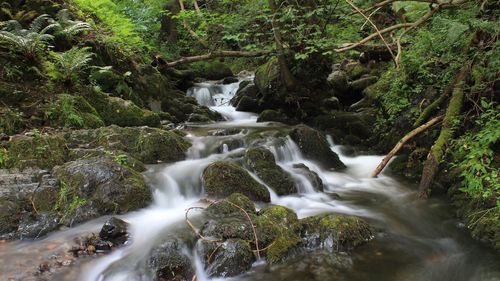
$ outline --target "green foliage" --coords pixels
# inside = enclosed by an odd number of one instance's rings
[[[1,147],[0,148],[0,168],[5,168],[8,160],[8,152],[5,148]]]
[[[50,54],[53,64],[49,64],[49,69],[54,71],[49,72],[54,79],[62,81],[66,85],[71,85],[75,83],[83,72],[88,68],[91,61],[95,53],[90,52],[91,48],[89,47],[74,47],[68,51],[60,53],[55,52],[51,52]]]
[[[111,35],[107,36],[106,40],[131,48],[140,48],[146,45],[139,34],[137,29],[131,18],[123,13],[119,5],[111,0],[73,0],[73,2],[85,12],[95,15],[99,21],[103,23],[107,29],[111,30]]]
[[[19,55],[31,62],[38,63],[40,59],[41,54],[45,52],[50,47],[49,43],[54,39],[53,35],[47,33],[53,28],[49,23],[50,17],[47,15],[41,15],[34,20],[28,29],[23,29],[20,23],[14,20],[8,21],[0,32],[0,56],[9,56],[10,54]]]
[[[16,109],[8,107],[3,107],[5,108],[0,108],[0,133],[12,134],[19,133],[24,127],[25,123],[24,118],[24,114]]]
[[[476,122],[477,130],[469,132],[457,140],[453,144],[454,158],[457,159],[453,165],[460,169],[462,178],[461,191],[466,193],[473,197],[486,200],[491,198],[495,199],[498,206],[500,206],[499,164],[495,157],[495,153],[499,152],[494,150],[494,146],[499,144],[500,138],[500,106],[494,104],[483,99],[481,103],[482,112]]]
[[[65,216],[69,216],[74,215],[77,209],[87,204],[87,200],[78,196],[73,188],[65,182],[61,182],[60,187],[58,199],[54,208],[54,210],[64,213],[64,215],[61,221],[63,220]]]
[[[118,154],[120,155],[115,155],[113,159],[114,159],[114,161],[120,165],[125,166],[128,164],[128,156],[124,154]]]
[[[54,104],[48,107],[45,112],[46,116],[51,122],[52,126],[58,126],[72,128],[95,128],[105,125],[96,111],[82,96],[76,96],[65,94],[59,95],[59,100]]]

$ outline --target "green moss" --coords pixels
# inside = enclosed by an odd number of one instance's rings
[[[246,163],[252,170],[256,172],[257,176],[261,179],[272,189],[279,195],[284,195],[296,192],[296,188],[291,176],[275,163],[274,155],[267,149],[261,147],[257,148],[251,148],[246,151],[245,158]]]
[[[292,251],[296,249],[300,246],[302,241],[299,237],[295,236],[283,236],[277,238],[267,250],[267,261],[272,264],[280,263],[285,261],[291,254]]]
[[[21,137],[12,139],[7,145],[8,157],[5,166],[9,168],[23,168],[31,166],[36,166],[42,168],[51,168],[66,162],[68,155],[68,151],[66,145],[66,141],[62,135],[63,134],[49,135],[41,135],[37,132],[34,137]]]
[[[52,126],[68,127],[73,128],[97,128],[105,125],[104,123],[95,109],[81,96],[76,96],[65,94],[63,94],[58,96],[58,101],[53,106],[49,106],[45,113],[51,122]]]
[[[230,68],[226,65],[220,62],[213,61],[209,62],[199,62],[191,64],[191,68],[195,71],[197,77],[202,77],[208,79],[217,80],[232,76],[234,76]]]
[[[173,162],[185,159],[185,154],[190,147],[190,143],[172,131],[167,131],[159,129],[154,129],[150,129],[141,131],[137,139],[135,147],[133,149],[133,154],[138,156],[138,159],[146,163],[155,163],[156,161]]]
[[[227,198],[209,206],[206,211],[209,215],[218,217],[219,216],[224,216],[235,213],[242,212],[239,208],[227,202],[228,201],[240,207],[248,213],[251,214],[255,214],[256,212],[254,203],[250,199],[244,195],[240,193],[233,193]]]
[[[121,126],[143,126],[160,127],[160,117],[155,113],[145,109],[141,109],[131,101],[126,100],[116,97],[111,97],[95,89],[93,89],[87,93],[89,102],[93,105],[106,125],[110,125],[113,124]]]
[[[272,89],[278,89],[277,84],[280,83],[280,74],[278,60],[275,56],[275,58],[271,58],[268,62],[258,67],[255,73],[255,78],[254,80],[255,84],[261,92],[266,94]]]
[[[301,235],[311,247],[331,248],[329,250],[340,251],[348,250],[365,243],[372,238],[373,231],[369,225],[363,220],[356,217],[331,214],[325,214],[306,218],[300,221],[300,228]],[[315,241],[317,239],[318,236],[320,241]],[[319,242],[320,245],[313,245]],[[312,241],[307,240],[312,239]]]
[[[250,174],[242,168],[235,164],[230,162],[218,161],[209,165],[204,171],[202,176],[205,189],[208,195],[219,198],[228,196],[237,192],[249,197],[252,200],[268,202],[270,201],[270,195],[267,189],[252,178]]]

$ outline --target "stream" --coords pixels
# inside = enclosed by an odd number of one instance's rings
[[[288,207],[296,212],[299,218],[324,213],[335,213],[359,216],[367,220],[378,231],[373,240],[349,253],[350,270],[336,270],[329,267],[326,257],[312,253],[302,254],[282,265],[268,266],[265,261],[257,261],[250,271],[239,276],[220,280],[248,281],[301,280],[398,281],[487,281],[500,280],[500,258],[496,253],[470,237],[463,225],[454,216],[452,209],[444,198],[433,198],[427,201],[417,200],[415,186],[384,172],[377,178],[371,178],[370,174],[380,162],[384,156],[350,156],[349,148],[334,144],[329,138],[331,148],[348,168],[340,173],[321,169],[317,164],[303,157],[295,143],[289,138],[284,144],[276,145],[270,141],[264,144],[274,155],[279,165],[292,175],[298,189],[298,194],[279,196],[271,190],[271,203]],[[239,83],[220,85],[208,82],[199,84],[188,90],[187,95],[195,97],[200,104],[208,106],[225,117],[226,121],[209,124],[186,124],[184,130],[192,144],[185,161],[149,166],[145,175],[153,191],[153,203],[147,208],[123,215],[119,217],[130,223],[131,243],[97,259],[88,257],[77,260],[66,272],[54,275],[54,280],[107,281],[140,281],[153,279],[145,268],[149,252],[165,235],[186,229],[185,212],[187,208],[207,205],[199,200],[205,198],[200,175],[206,166],[215,161],[233,158],[242,153],[249,144],[248,137],[251,132],[265,133],[280,129],[285,125],[274,123],[258,123],[256,114],[236,111],[228,102],[236,93]],[[0,280],[20,268],[33,268],[56,250],[68,247],[76,236],[93,231],[97,233],[107,216],[72,228],[53,233],[44,239],[30,242],[14,242],[0,243]],[[322,178],[325,192],[316,192],[307,178],[294,171],[293,164],[303,163]],[[202,281],[210,280],[204,272],[199,259],[192,250],[186,249],[196,266],[197,280]],[[232,134],[226,135],[213,133],[227,128]],[[236,140],[242,144],[239,148],[231,144]],[[24,277],[20,271],[16,276]]]

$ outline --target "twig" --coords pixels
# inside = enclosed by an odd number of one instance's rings
[[[207,263],[210,264],[211,264],[211,261],[212,257],[222,245],[223,244],[219,244],[212,252],[209,256],[207,260]]]
[[[395,56],[382,34],[381,35],[380,31],[373,21],[367,16],[353,3],[349,0],[344,0],[354,9],[370,23],[374,28],[391,55],[397,68],[398,68],[398,61],[397,61]]]
[[[378,8],[373,11],[373,12],[368,15],[368,18],[371,18],[375,13],[381,9],[381,7]],[[366,20],[361,27],[360,30],[363,30],[364,26],[368,23],[368,20]]]
[[[374,38],[378,36],[380,35],[378,34],[383,34],[399,29],[407,27],[411,27],[412,23],[400,23],[402,24],[397,24],[386,28],[379,31],[379,33],[376,32],[355,43],[352,43],[347,46],[341,48],[337,48],[333,50],[337,52],[342,52],[350,50],[355,48],[370,41]]]
[[[198,237],[204,240],[206,240],[206,238],[200,233],[199,229],[196,228],[190,221],[188,217],[189,212],[194,209],[205,209],[202,207],[191,207],[187,209],[186,208],[185,216],[185,220],[189,226]]]
[[[387,164],[390,160],[403,146],[406,142],[420,133],[424,131],[435,124],[443,120],[444,116],[445,115],[441,115],[432,119],[426,123],[413,130],[409,133],[404,136],[389,153],[385,156],[381,162],[376,168],[372,174],[372,177],[377,177]]]

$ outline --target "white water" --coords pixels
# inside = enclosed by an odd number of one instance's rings
[[[336,172],[323,170],[314,162],[302,156],[296,144],[289,137],[283,145],[274,145],[271,140],[263,144],[274,153],[278,165],[291,174],[298,188],[298,194],[279,196],[270,189],[272,203],[286,206],[294,210],[300,218],[322,213],[329,212],[360,216],[366,218],[379,227],[387,229],[396,239],[378,247],[391,253],[392,249],[385,249],[388,243],[395,243],[395,247],[410,247],[409,253],[402,249],[397,255],[418,256],[421,261],[399,270],[401,278],[391,279],[384,277],[351,280],[403,280],[408,281],[441,280],[498,280],[498,272],[489,273],[493,278],[469,278],[465,275],[458,279],[447,279],[449,272],[458,270],[467,259],[466,251],[444,230],[427,222],[426,214],[420,214],[413,198],[414,192],[393,178],[382,173],[378,178],[371,178],[370,174],[381,160],[382,156],[360,156],[352,157],[342,154],[341,146],[336,146],[330,141],[332,150],[339,154],[341,161],[347,165],[346,171]],[[243,152],[245,148],[229,148],[227,141],[236,138],[246,143],[244,133],[234,134],[230,136],[214,136],[192,132],[187,136],[193,144],[188,152],[186,160],[166,165],[152,166],[146,175],[153,189],[154,201],[148,208],[124,215],[120,217],[130,223],[131,243],[103,257],[84,265],[79,281],[141,281],[152,280],[151,273],[147,271],[146,262],[151,249],[161,242],[161,238],[181,225],[185,225],[184,216],[187,208],[204,205],[198,201],[204,196],[201,180],[201,173],[206,166],[215,161],[237,157]],[[235,94],[239,82],[231,85],[217,86],[210,84],[199,84],[188,92],[200,102],[221,113],[228,121],[201,127],[209,129],[230,128],[251,128],[267,126],[264,124],[256,124],[256,115],[251,113],[235,112],[234,107],[224,104]],[[293,165],[299,163],[304,164],[321,177],[324,185],[324,192],[315,191],[311,182],[305,177],[295,171]],[[205,275],[201,260],[196,254],[190,253],[193,263],[196,267],[197,280],[206,281],[211,279]],[[278,275],[255,275],[258,271],[230,280],[279,280]],[[56,233],[52,237],[71,236],[85,229],[84,225],[75,229]],[[425,260],[438,255],[444,260],[431,263]],[[86,225],[94,229],[102,223],[102,219]],[[370,251],[363,259],[375,259]],[[421,254],[427,248],[433,249],[429,255]],[[471,270],[480,271],[482,267],[476,264]],[[390,258],[384,266],[392,266]],[[371,270],[376,271],[381,269],[376,265]],[[255,174],[251,175],[265,185]],[[340,195],[339,199],[330,193]],[[438,279],[434,276],[445,276]],[[440,266],[448,267],[443,270]],[[195,212],[190,216],[197,216]]]

